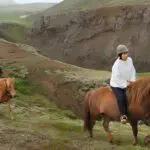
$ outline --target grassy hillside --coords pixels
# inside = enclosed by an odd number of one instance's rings
[[[38,86],[32,83],[27,80],[28,75],[28,71],[23,67],[19,69],[14,66],[10,65],[3,66],[5,71],[5,76],[13,76],[16,78],[15,87],[17,91],[17,96],[13,100],[13,112],[14,120],[11,121],[8,113],[6,105],[1,105],[0,114],[1,117],[0,122],[1,133],[0,148],[4,150],[10,149],[25,150],[50,150],[86,150],[84,149],[93,150],[108,150],[112,149],[119,150],[148,150],[148,148],[144,146],[143,142],[144,136],[146,136],[149,130],[150,129],[142,124],[139,128],[139,139],[140,144],[137,146],[132,146],[131,142],[133,137],[132,136],[131,127],[128,125],[122,125],[118,123],[111,123],[111,128],[115,140],[115,144],[109,144],[107,141],[107,136],[101,125],[102,122],[97,122],[97,123],[94,129],[94,139],[89,138],[87,134],[82,132],[82,120],[76,118],[76,116],[71,112],[67,110],[62,110],[58,109],[54,103],[49,101],[46,97],[39,93],[42,89]]]
[[[43,10],[53,6],[54,5],[56,4],[54,3],[33,3],[29,4],[21,4],[10,6],[0,7],[0,15],[2,15],[9,14],[13,12],[15,14],[20,13],[17,15],[21,15],[35,13],[40,11],[44,11]]]
[[[32,4],[22,4],[10,6],[0,7],[0,23],[4,22],[13,23],[18,23],[30,26],[32,22],[32,20],[29,21],[25,19],[26,15],[28,15],[35,14],[40,12],[55,5],[55,3],[34,3]]]
[[[83,10],[96,8],[100,7],[104,5],[113,5],[130,4],[139,4],[150,3],[149,0],[137,0],[139,1],[135,0],[91,0],[93,1],[89,0],[75,0],[77,1],[71,0],[64,0],[64,1],[58,4],[53,7],[48,9],[43,13],[51,15],[49,14],[52,14],[63,13],[71,11]]]
[[[23,43],[27,32],[28,30],[29,29],[25,26],[21,24],[16,23],[12,23],[8,22],[10,23],[4,23],[0,24],[0,38],[2,38],[8,41],[15,42]]]
[[[0,7],[0,36],[9,41],[18,42],[23,42],[24,40],[25,34],[26,34],[28,29],[32,24],[32,18],[30,21],[26,19],[27,14],[28,15],[37,13],[46,9],[53,6],[56,3],[35,3],[31,4],[23,4],[10,6]]]

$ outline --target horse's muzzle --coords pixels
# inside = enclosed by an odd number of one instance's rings
[[[7,96],[10,98],[15,98],[16,96],[16,94],[11,93],[7,93]]]
[[[14,98],[16,96],[16,92],[9,92],[9,95],[12,97],[10,98]]]

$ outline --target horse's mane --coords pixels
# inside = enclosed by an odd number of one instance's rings
[[[133,104],[141,104],[141,105],[146,102],[150,101],[150,77],[142,77],[144,78],[140,78],[134,82],[131,86],[131,88],[130,86],[128,91],[129,91],[128,95],[129,93],[129,101]]]

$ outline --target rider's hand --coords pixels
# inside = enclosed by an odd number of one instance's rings
[[[131,86],[133,82],[131,81],[127,81],[127,86],[130,87]]]

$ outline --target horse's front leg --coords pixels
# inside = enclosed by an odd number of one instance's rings
[[[133,145],[136,145],[138,142],[138,137],[137,139],[138,131],[138,120],[131,120],[130,122],[132,129],[132,130],[134,137]]]
[[[104,116],[103,123],[103,127],[105,131],[106,131],[108,135],[108,139],[110,143],[113,143],[113,139],[111,133],[110,129],[109,131],[109,126],[110,118],[106,116]]]
[[[10,116],[11,120],[15,119],[14,118],[12,112],[11,104],[11,100],[10,99],[7,103],[8,105],[8,109]]]

